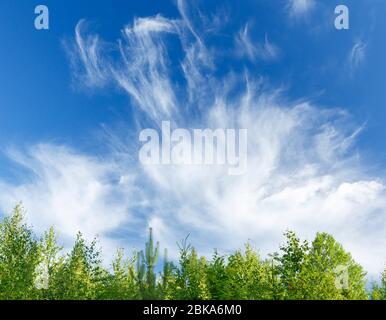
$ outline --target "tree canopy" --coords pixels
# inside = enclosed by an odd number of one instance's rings
[[[293,231],[288,231],[284,234],[286,241],[278,250],[264,259],[247,243],[244,249],[223,256],[215,250],[212,257],[201,257],[195,248],[189,243],[187,238],[179,244],[179,261],[169,261],[166,249],[163,255],[163,259],[159,259],[160,245],[154,239],[151,228],[143,251],[137,252],[127,257],[123,249],[118,249],[115,257],[108,268],[101,260],[101,251],[96,240],[88,243],[79,232],[71,250],[65,254],[58,243],[55,231],[51,228],[39,238],[25,222],[23,208],[19,204],[9,216],[4,217],[0,223],[0,299],[74,299],[78,300],[97,299],[190,299],[198,300],[213,299],[268,299],[272,300],[285,299],[381,299],[386,300],[386,268],[378,284],[374,284],[372,290],[366,291],[365,271],[333,237],[326,233],[317,233],[312,243],[301,241]]]

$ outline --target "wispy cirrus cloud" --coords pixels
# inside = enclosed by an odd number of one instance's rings
[[[359,40],[355,41],[348,55],[348,61],[349,67],[351,71],[355,71],[357,69],[364,63],[366,56],[366,52],[367,44],[363,42],[363,41],[359,39]]]
[[[33,146],[23,151],[14,148],[7,151],[8,156],[24,173],[18,183],[0,182],[1,193],[0,198],[0,206],[3,212],[10,212],[20,200],[27,211],[28,222],[40,233],[53,225],[67,246],[71,245],[76,233],[80,231],[89,239],[98,236],[102,243],[111,248],[108,233],[117,228],[128,221],[135,222],[130,210],[137,205],[132,177],[127,170],[123,174],[113,161],[92,156],[77,152],[68,147],[46,143]]]
[[[247,23],[244,28],[239,32],[235,39],[236,47],[236,54],[240,57],[244,58],[245,57],[252,61],[261,60],[269,61],[271,60],[275,60],[279,57],[280,51],[278,47],[274,44],[268,40],[267,34],[265,34],[264,42],[260,43],[251,39],[249,33],[249,26]]]
[[[81,30],[87,28],[87,21],[82,20],[76,25],[74,42],[64,42],[66,49],[66,51],[69,55],[71,67],[73,68],[73,75],[77,77],[76,82],[87,87],[103,87],[108,77],[105,66],[101,64],[103,60],[104,54],[103,52],[104,48],[98,35],[92,35],[84,39],[81,34]]]
[[[216,59],[200,32],[199,21],[191,21],[192,13],[185,2],[178,1],[180,19],[170,19],[160,16],[135,19],[131,25],[124,27],[121,40],[108,44],[83,29],[84,21],[78,24],[72,45],[68,46],[70,57],[74,57],[76,77],[87,79],[90,86],[100,89],[105,82],[113,83],[131,97],[137,119],[136,125],[128,124],[123,133],[108,132],[108,141],[111,150],[106,158],[97,160],[93,157],[75,153],[50,145],[12,159],[22,164],[35,175],[18,185],[2,184],[1,206],[23,199],[35,224],[45,224],[53,218],[60,230],[86,229],[88,233],[104,233],[107,240],[116,241],[107,235],[110,231],[123,232],[120,224],[129,224],[132,218],[136,227],[131,239],[142,236],[148,226],[154,226],[156,235],[163,244],[173,250],[176,242],[191,234],[191,240],[201,252],[208,253],[213,247],[226,251],[239,247],[249,238],[264,254],[277,249],[283,231],[290,228],[298,232],[300,236],[310,238],[318,231],[331,232],[369,272],[377,272],[383,268],[386,225],[385,177],[369,175],[361,162],[359,151],[355,147],[355,140],[363,126],[351,122],[347,112],[341,109],[325,109],[305,99],[303,102],[289,101],[281,89],[274,89],[258,76],[254,76],[247,70],[242,74],[235,74],[232,69],[220,76],[216,72]],[[127,137],[136,137],[144,125],[158,129],[162,120],[171,120],[173,128],[248,128],[248,168],[245,175],[229,176],[223,166],[143,165],[137,161],[138,141]],[[261,54],[248,38],[248,28],[235,36],[243,43],[249,59]],[[177,60],[170,61],[167,39],[170,35],[180,41],[182,56]],[[172,63],[179,66],[177,80],[171,67]],[[267,38],[260,50],[270,52]],[[115,49],[115,53],[107,56],[105,46]]]

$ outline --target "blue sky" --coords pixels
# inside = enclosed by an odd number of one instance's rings
[[[225,251],[239,247],[250,238],[264,254],[276,248],[285,228],[293,228],[306,238],[321,228],[334,234],[371,273],[380,270],[385,261],[384,251],[386,228],[385,176],[386,94],[384,87],[386,46],[384,40],[386,4],[383,0],[337,1],[300,0],[208,1],[85,1],[43,1],[50,11],[50,30],[38,31],[34,29],[34,8],[41,2],[3,0],[0,4],[0,35],[2,42],[0,53],[0,183],[0,208],[6,213],[18,201],[23,201],[32,224],[42,230],[53,223],[61,233],[64,240],[70,239],[78,228],[90,236],[98,234],[106,248],[141,244],[148,226],[154,226],[156,234],[166,246],[175,247],[174,242],[191,233],[193,242],[206,254],[215,246]],[[247,178],[223,178],[223,171],[204,168],[144,168],[137,161],[139,128],[158,127],[161,121],[172,119],[178,127],[188,127],[247,126],[251,142]],[[337,4],[346,4],[350,10],[350,30],[334,29],[334,10]],[[126,55],[119,52],[119,40]],[[248,112],[240,107],[248,104]]]

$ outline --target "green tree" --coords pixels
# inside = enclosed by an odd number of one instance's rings
[[[158,241],[154,246],[153,231],[150,227],[148,240],[145,245],[145,250],[138,253],[137,258],[137,267],[138,281],[143,299],[156,299],[159,297],[159,293],[157,289],[155,268],[157,264],[158,260],[159,245]]]
[[[273,256],[274,265],[273,266],[276,270],[276,274],[278,274],[280,279],[281,290],[279,290],[279,294],[280,298],[289,299],[300,299],[303,293],[302,289],[303,282],[302,273],[309,249],[308,241],[301,242],[300,240],[293,231],[287,231],[285,235],[287,239],[286,244],[280,247],[281,254],[275,253]]]
[[[224,293],[224,299],[236,299],[240,300],[245,299],[262,299],[264,295],[266,283],[266,279],[264,279],[264,270],[263,263],[257,254],[248,243],[244,253],[237,251],[229,256],[226,268],[226,283]]]
[[[78,233],[76,239],[73,249],[67,256],[64,262],[58,271],[54,279],[55,287],[55,298],[62,299],[82,300],[85,299],[97,299],[103,291],[104,282],[107,276],[107,272],[101,267],[100,251],[95,248],[97,243],[95,239],[90,245],[87,245],[81,233]]]
[[[303,280],[303,288],[305,293],[304,298],[315,299],[367,299],[367,294],[365,288],[365,273],[362,267],[354,261],[350,254],[345,251],[342,246],[330,235],[326,233],[317,233],[312,245],[302,276]]]
[[[39,247],[39,264],[38,269],[40,269],[41,274],[37,274],[37,278],[41,278],[42,283],[39,291],[39,297],[42,299],[55,299],[55,278],[57,274],[62,266],[65,258],[59,255],[62,249],[62,247],[58,245],[57,240],[57,236],[55,232],[53,226],[47,231],[45,232],[43,238]]]
[[[164,255],[163,270],[161,275],[162,281],[159,286],[160,286],[159,290],[160,290],[162,298],[162,299],[166,300],[170,300],[174,298],[175,297],[175,293],[176,281],[175,272],[176,268],[172,262],[168,260],[168,258],[167,249],[165,249]]]
[[[349,253],[345,252],[343,248],[331,235],[324,233],[318,233],[310,247],[306,241],[301,243],[299,239],[293,232],[286,232],[287,244],[281,247],[282,255],[276,255],[275,259],[279,263],[278,269],[285,294],[284,299],[366,299],[367,295],[365,289],[365,273],[360,265],[355,262]]]
[[[371,294],[371,299],[376,300],[386,300],[386,267],[382,275],[381,276],[381,282],[378,286],[378,284],[374,285],[373,286]]]
[[[370,293],[365,291],[365,272],[332,236],[326,233],[318,233],[310,245],[307,241],[301,241],[292,230],[285,233],[286,241],[279,251],[269,256],[268,260],[262,260],[256,251],[248,243],[243,251],[238,250],[228,255],[220,255],[216,250],[211,260],[199,256],[196,250],[187,241],[188,237],[179,244],[180,253],[179,262],[175,264],[169,260],[165,249],[163,265],[158,264],[159,243],[154,242],[152,229],[149,230],[149,235],[143,251],[136,253],[130,258],[125,258],[123,249],[119,249],[109,270],[103,268],[96,240],[88,244],[79,232],[72,249],[67,255],[61,255],[62,248],[58,244],[54,229],[50,228],[39,241],[35,236],[32,230],[24,221],[23,208],[18,204],[10,216],[6,216],[0,223],[0,299],[191,299],[195,300],[214,299],[365,299],[386,299],[386,269],[382,275],[381,282],[374,286]]]
[[[207,271],[207,279],[208,279],[210,295],[212,299],[217,300],[226,299],[227,295],[227,287],[226,285],[228,281],[228,276],[226,268],[226,264],[225,257],[221,255],[215,250],[211,263],[208,264]]]
[[[102,297],[103,299],[126,300],[135,300],[140,298],[139,287],[137,281],[137,277],[135,269],[135,259],[125,259],[123,249],[119,249],[114,260],[112,264],[112,269],[113,273],[108,275],[106,280],[104,292]]]
[[[35,287],[36,268],[39,262],[39,245],[31,229],[24,223],[24,214],[22,206],[19,203],[15,208],[10,216],[4,218],[0,225],[0,299],[32,299],[36,297],[37,291]]]
[[[202,300],[211,299],[207,276],[207,271],[208,265],[206,259],[203,257],[199,258],[195,249],[188,244],[187,245],[187,238],[179,245],[180,251],[180,256],[179,267],[176,276],[176,294],[175,298],[178,299]]]

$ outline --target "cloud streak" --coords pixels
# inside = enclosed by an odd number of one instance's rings
[[[238,56],[242,57],[246,57],[253,62],[257,60],[257,59],[261,59],[266,61],[275,60],[279,57],[279,48],[268,40],[267,33],[263,43],[254,43],[251,39],[249,35],[249,27],[247,23],[244,28],[240,31],[235,40],[236,44],[236,52]]]
[[[73,74],[77,77],[76,81],[90,88],[93,87],[103,87],[106,81],[108,76],[102,63],[104,54],[103,51],[104,48],[98,35],[93,35],[86,38],[82,38],[81,31],[87,27],[87,23],[85,20],[81,20],[77,25],[75,31],[75,38],[73,43],[65,42],[66,51],[69,55],[71,66],[73,69]]]
[[[348,63],[351,70],[351,71],[355,71],[357,69],[364,63],[366,55],[366,49],[367,45],[360,40],[356,40],[354,44],[349,53],[348,58]]]

